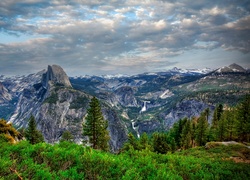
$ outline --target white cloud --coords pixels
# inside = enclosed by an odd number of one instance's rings
[[[25,65],[29,62],[35,61],[39,61],[38,66],[44,65],[45,67],[52,62],[60,64],[76,64],[79,68],[83,68],[87,73],[94,74],[97,69],[101,69],[97,73],[107,72],[108,70],[117,71],[127,71],[134,73],[138,71],[160,69],[156,66],[166,66],[172,64],[170,59],[179,56],[184,57],[185,53],[194,49],[211,50],[219,48],[229,51],[237,51],[244,52],[248,57],[250,52],[250,41],[249,28],[250,20],[249,11],[250,3],[246,1],[230,1],[224,0],[220,1],[202,0],[196,3],[186,0],[177,2],[160,0],[149,1],[145,0],[141,1],[129,0],[130,1],[112,0],[107,1],[93,0],[54,0],[50,1],[36,0],[24,0],[20,2],[13,0],[2,0],[0,3],[0,23],[1,31],[5,34],[20,36],[30,36],[30,40],[21,43],[19,42],[6,44],[0,41],[0,66],[4,64],[5,66],[12,65],[16,62],[20,66]],[[145,68],[141,69],[140,64],[145,63]],[[5,43],[8,36],[6,36]]]

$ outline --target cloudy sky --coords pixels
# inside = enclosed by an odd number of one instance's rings
[[[49,0],[0,0],[0,74],[11,75],[32,73],[46,68],[50,64],[57,64],[63,67],[69,76],[84,75],[120,74],[135,74],[145,72],[163,71],[174,67],[185,68],[215,68],[236,62],[246,68],[250,68],[250,0],[244,0],[155,0]]]

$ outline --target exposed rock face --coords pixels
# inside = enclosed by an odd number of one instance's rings
[[[11,94],[9,94],[8,90],[4,87],[2,83],[0,81],[0,103],[4,103],[10,101],[12,98]]]
[[[173,126],[174,123],[178,121],[178,120],[186,117],[189,118],[195,117],[199,117],[202,111],[203,111],[207,108],[209,108],[211,113],[210,114],[209,119],[211,119],[211,115],[214,110],[214,106],[210,106],[202,102],[195,100],[185,100],[179,103],[173,108],[171,110],[169,113],[163,113],[160,115],[164,120],[164,126],[168,129]]]
[[[50,143],[54,143],[59,141],[64,131],[69,130],[74,137],[74,141],[77,143],[81,143],[84,137],[82,135],[82,124],[85,120],[88,106],[91,96],[83,92],[79,91],[73,89],[65,72],[57,64],[52,66],[48,66],[48,70],[41,77],[40,82],[37,82],[31,86],[26,86],[20,95],[16,109],[9,121],[18,127],[27,127],[29,116],[34,115],[37,123],[37,127],[42,133],[46,141]],[[111,150],[116,151],[121,148],[127,137],[127,131],[125,126],[114,111],[106,105],[102,107],[102,108],[105,119],[107,119],[109,123],[110,140]]]
[[[110,137],[110,141],[111,151],[114,152],[115,152],[120,149],[127,140],[127,137],[128,131],[125,124],[121,121],[117,114],[114,110],[110,108],[104,107],[103,110],[104,117],[107,121],[108,119],[108,128]]]
[[[152,133],[160,129],[161,129],[161,123],[159,121],[155,120],[151,120],[149,121],[145,121],[136,123],[136,127],[137,125],[138,127],[139,134],[143,134],[144,132],[148,133]]]
[[[42,80],[44,87],[48,88],[49,84],[49,82],[51,82],[63,85],[66,87],[72,87],[72,86],[67,75],[61,67],[57,65],[54,65],[50,66],[49,64],[47,72],[43,75],[43,80]]]
[[[134,107],[138,106],[137,101],[134,95],[134,92],[132,88],[128,86],[124,86],[119,88],[114,92],[118,100],[122,106],[133,107]]]

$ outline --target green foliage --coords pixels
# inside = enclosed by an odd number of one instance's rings
[[[243,141],[250,142],[250,95],[247,95],[245,99],[239,104],[237,108],[238,112],[237,116],[238,120],[237,125],[237,130],[238,136],[240,141],[245,142]]]
[[[162,154],[166,154],[169,150],[170,152],[171,148],[167,141],[169,140],[167,140],[168,136],[166,134],[162,133],[154,133],[152,137],[152,144],[154,152],[160,153]]]
[[[137,139],[136,139],[132,133],[129,133],[128,135],[128,139],[126,143],[124,144],[123,149],[124,150],[131,150],[129,149],[135,150],[139,150],[140,148],[139,147],[139,143]]]
[[[243,179],[247,179],[250,175],[249,164],[245,163],[236,163],[228,158],[239,153],[244,156],[250,153],[250,149],[240,145],[224,146],[219,145],[215,147],[208,149],[201,147],[174,153],[162,154],[158,154],[145,149],[140,151],[130,150],[117,155],[84,147],[70,142],[63,142],[53,145],[42,143],[32,145],[25,141],[14,145],[6,144],[0,147],[0,179],[20,179],[20,177],[24,179],[95,179],[142,179],[140,180],[149,179],[155,180],[170,179]]]
[[[108,125],[108,121],[105,121],[101,111],[101,107],[97,98],[95,97],[94,96],[91,100],[90,105],[89,104],[90,108],[86,111],[88,112],[87,114],[86,121],[83,125],[83,135],[89,137],[89,142],[91,143],[91,147],[95,149],[99,149],[107,151],[109,150],[109,147],[108,142],[110,138],[107,129]]]
[[[39,142],[44,142],[44,139],[41,132],[36,129],[36,123],[35,119],[33,115],[31,115],[31,117],[29,119],[28,127],[25,131],[25,138],[32,144],[41,143]]]
[[[61,142],[66,141],[73,142],[74,137],[73,136],[70,131],[67,131],[67,130],[63,132],[62,137],[60,141]]]
[[[71,102],[70,107],[68,108],[73,109],[78,109],[83,107],[87,105],[86,104],[88,103],[88,98],[86,97],[78,97],[78,98]]]
[[[12,123],[6,123],[8,122],[3,119],[0,119],[0,129],[1,141],[5,142],[6,141],[13,143],[17,140],[15,139],[21,139],[22,136],[21,135],[12,125]]]
[[[207,142],[208,124],[206,117],[206,115],[203,111],[201,115],[198,119],[197,126],[195,133],[196,134],[195,139],[195,140],[198,146],[206,145],[204,144]]]
[[[45,99],[44,103],[55,104],[57,104],[55,103],[59,100],[58,95],[58,94],[54,92],[46,99]]]

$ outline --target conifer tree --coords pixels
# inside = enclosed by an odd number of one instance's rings
[[[168,136],[166,134],[162,133],[156,133],[158,132],[154,133],[153,132],[152,143],[152,144],[154,151],[155,152],[163,154],[167,153],[170,149],[171,151],[171,148],[167,141],[168,141]]]
[[[238,105],[238,109],[237,130],[238,136],[240,141],[243,142],[245,141],[250,142],[250,95],[247,95],[245,99]]]
[[[93,97],[89,105],[90,107],[87,111],[86,121],[83,125],[83,135],[89,137],[89,142],[91,143],[91,147],[94,149],[99,149],[107,151],[109,150],[109,147],[108,142],[110,138],[107,129],[108,125],[107,121],[105,121],[101,111],[101,107],[97,98],[95,97]]]
[[[198,120],[196,131],[196,137],[195,139],[198,146],[200,146],[204,145],[207,141],[207,135],[208,127],[208,123],[206,119],[206,114],[203,112],[202,111],[201,115]]]
[[[225,140],[226,129],[227,113],[224,111],[221,116],[219,123],[218,121],[217,133],[215,134],[217,134],[217,138],[220,142],[221,141]]]
[[[209,130],[209,137],[208,135],[209,141],[215,141],[219,140],[219,136],[218,131],[220,130],[218,130],[219,128],[219,122],[223,113],[223,106],[224,105],[221,104],[217,105],[214,111],[212,120],[212,124]],[[220,123],[221,126],[223,124],[221,123]]]
[[[128,139],[126,143],[124,144],[123,149],[123,150],[127,150],[131,149],[135,150],[139,150],[139,146],[138,141],[132,133],[129,133],[128,135]]]
[[[234,140],[236,135],[236,114],[235,107],[234,109],[226,110],[222,113],[225,113],[225,115],[227,119],[225,126],[226,126],[225,129],[226,133],[225,136],[226,140]]]
[[[149,142],[148,135],[144,132],[140,138],[139,140],[140,148],[141,149],[150,149],[151,148],[149,144]]]
[[[44,139],[41,132],[37,130],[36,125],[35,119],[33,115],[31,115],[29,119],[28,127],[25,131],[25,138],[32,144],[41,143],[39,142],[44,142]]]
[[[181,146],[183,149],[187,149],[191,147],[192,146],[191,137],[191,121],[187,119],[185,124],[184,125],[181,135]]]
[[[206,120],[208,121],[210,113],[210,109],[208,108],[206,108],[204,112],[206,116]]]
[[[61,142],[65,141],[72,142],[73,142],[73,138],[74,138],[70,131],[67,130],[63,132],[62,137],[60,141]]]

